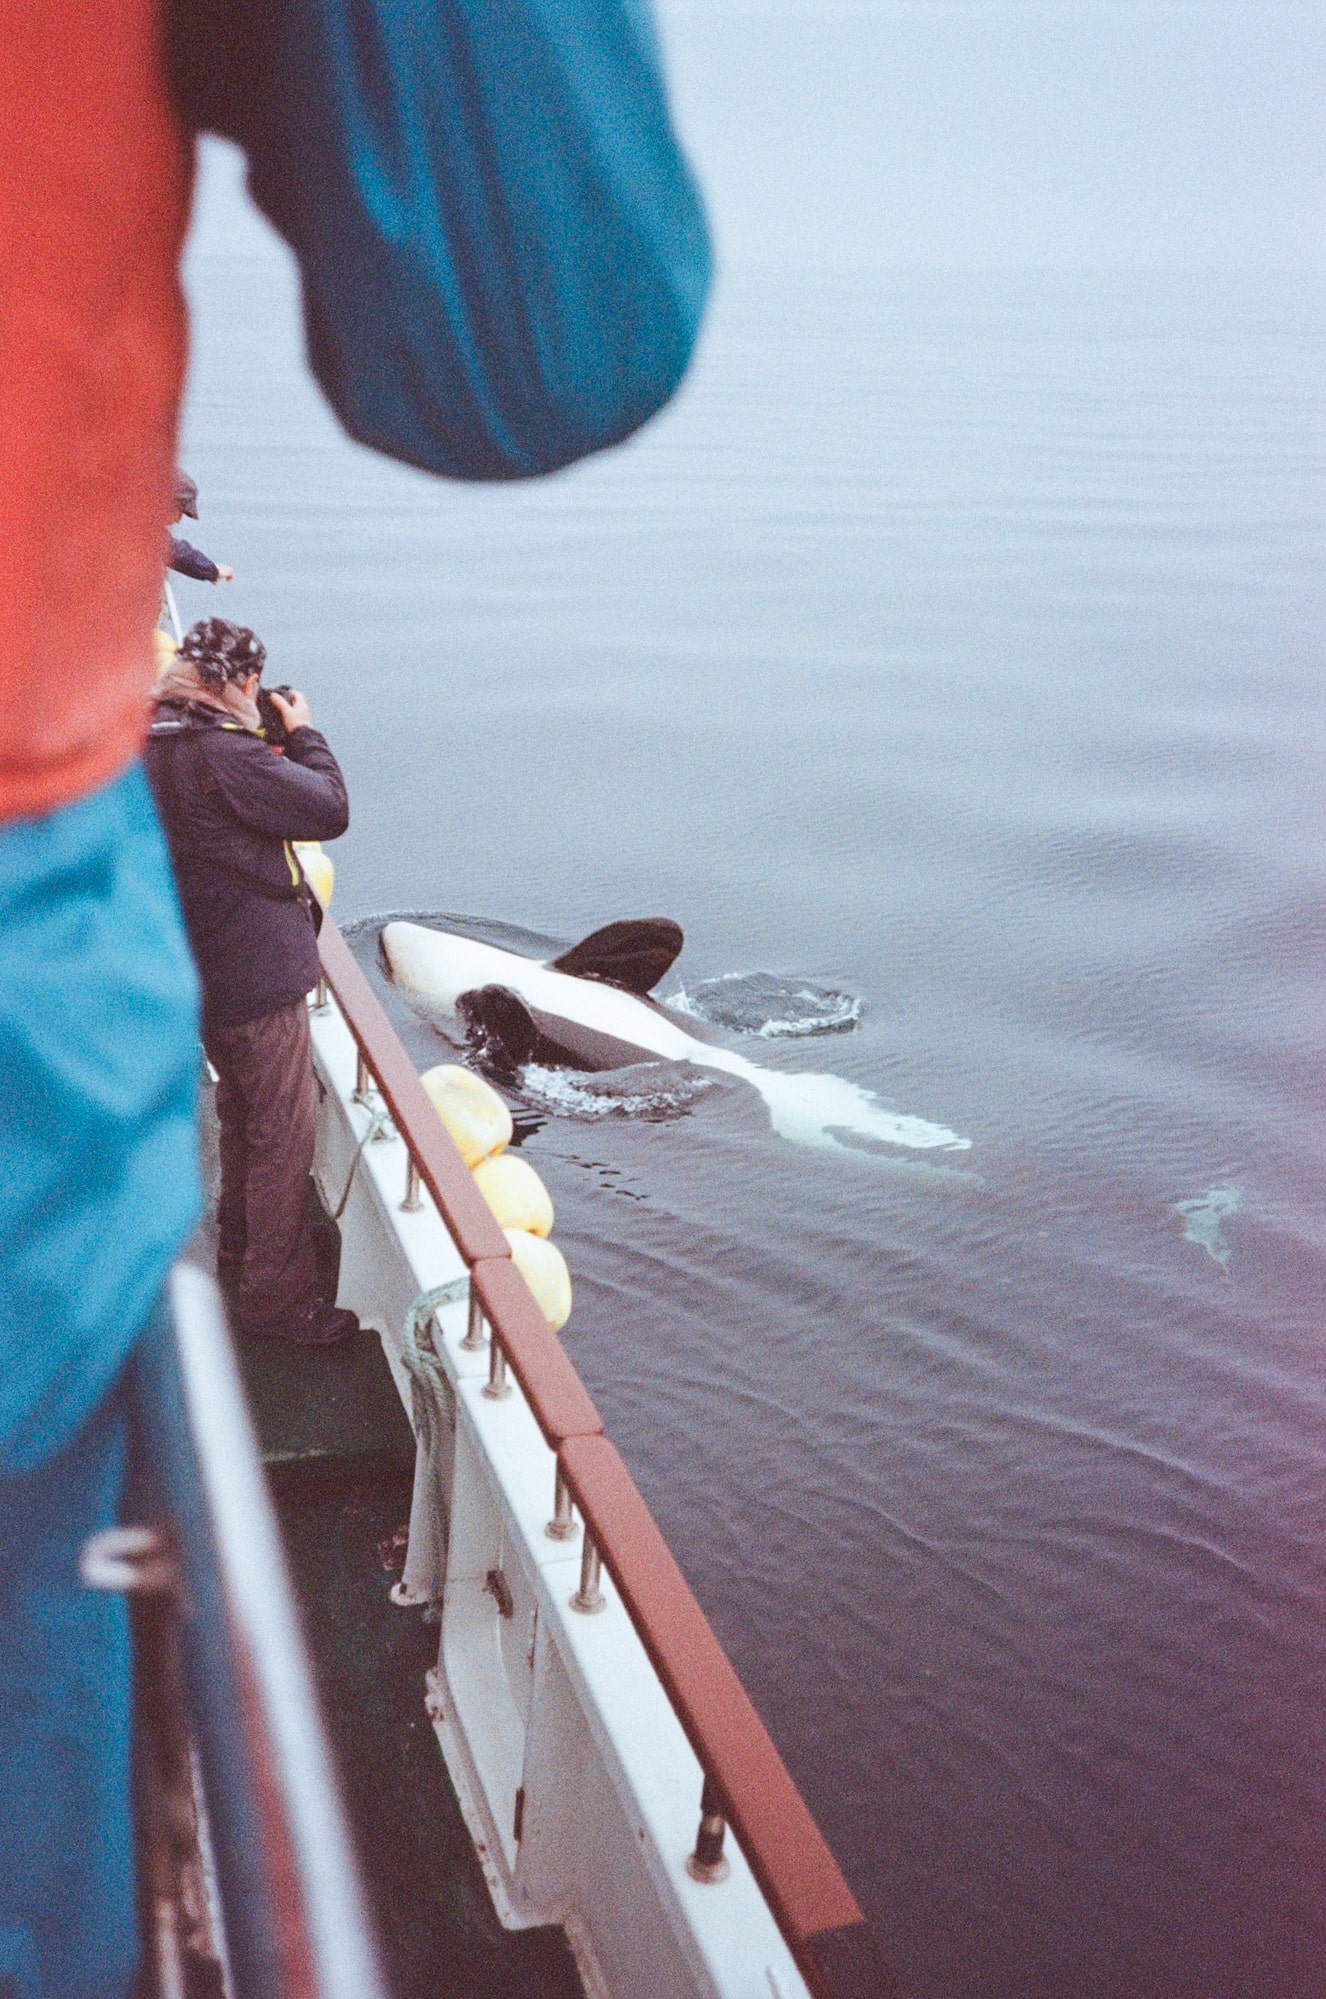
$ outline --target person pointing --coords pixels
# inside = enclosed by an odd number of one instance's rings
[[[212,583],[234,581],[235,571],[229,565],[215,562],[188,542],[172,533],[168,535],[167,568],[192,579]],[[175,475],[175,490],[176,522],[185,516],[197,520],[198,489],[196,483],[188,474],[177,468]]]

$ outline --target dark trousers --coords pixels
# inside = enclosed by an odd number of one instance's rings
[[[315,1095],[307,1004],[302,1000],[239,1026],[204,1030],[204,1048],[218,1076],[216,1106],[220,1130],[219,1277],[244,1325],[276,1329],[318,1294],[318,1276],[307,1208],[307,1184],[313,1161],[315,1136]]]

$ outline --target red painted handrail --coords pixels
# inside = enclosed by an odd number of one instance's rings
[[[381,1092],[394,1121],[467,1266],[484,1259],[509,1259],[510,1247],[431,1102],[375,994],[336,926],[325,917],[319,935],[319,950],[324,976],[340,1005],[343,1016]]]
[[[837,1998],[884,1999],[896,1989],[870,1938],[860,1909],[824,1839],[616,1449],[603,1435],[568,1438],[559,1454],[562,1473],[683,1728],[812,1991]],[[850,1953],[850,1982],[832,1975]]]
[[[702,1766],[714,1784],[784,1931],[799,1937],[861,1921],[861,1912],[822,1836],[615,1447],[605,1436],[567,1439],[559,1456],[568,1485]]]
[[[573,1497],[702,1768],[720,1797],[762,1891],[816,1999],[888,1999],[897,1989],[851,1890],[617,1451],[602,1434],[602,1420],[560,1342],[550,1330],[514,1264],[508,1246],[345,940],[328,918],[321,927],[320,950],[325,977],[395,1122],[468,1267],[474,1296],[518,1381]]]

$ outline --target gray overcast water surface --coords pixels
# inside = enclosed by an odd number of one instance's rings
[[[566,1342],[667,1535],[915,1999],[1319,1999],[1326,1985],[1321,1862],[1326,1833],[1325,855],[1321,684],[1322,290],[1304,277],[727,269],[693,377],[675,406],[630,447],[538,488],[442,488],[345,444],[301,369],[288,266],[248,227],[220,157],[189,272],[198,314],[184,459],[203,490],[199,542],[240,572],[228,590],[179,583],[186,617],[220,609],[253,623],[271,647],[270,678],[303,685],[346,768],[355,817],[336,854],[341,921],[402,909],[450,912],[568,940],[616,915],[669,913],[687,929],[681,983],[755,970],[860,997],[854,1030],[801,1041],[729,1039],[767,1068],[832,1072],[971,1139],[970,1151],[928,1157],[803,1147],[773,1134],[759,1097],[727,1078],[653,1119],[572,1094],[525,1143],[553,1193],[577,1299]],[[416,1025],[419,1062],[448,1051]]]

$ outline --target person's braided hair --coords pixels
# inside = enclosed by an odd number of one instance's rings
[[[251,630],[218,616],[198,621],[186,634],[179,645],[179,656],[191,663],[203,684],[219,693],[228,683],[240,683],[256,672],[261,674],[266,658],[266,648]]]

